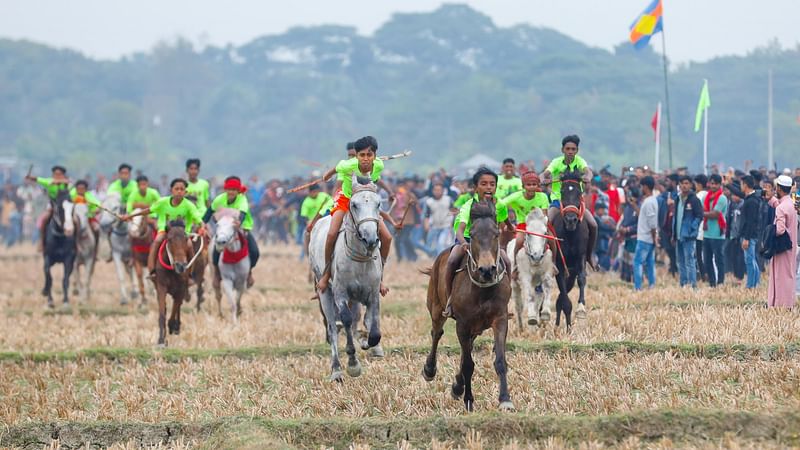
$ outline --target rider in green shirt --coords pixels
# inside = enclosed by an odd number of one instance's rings
[[[129,197],[137,188],[136,184],[131,182],[130,178],[132,169],[130,165],[125,162],[118,167],[118,178],[110,184],[107,190],[107,194],[118,193],[120,196],[121,204],[126,206]]]
[[[582,173],[581,189],[590,183],[592,176],[592,171],[584,159],[578,155],[580,139],[577,135],[570,135],[562,138],[562,156],[556,158],[552,161],[541,175],[542,180],[547,184],[551,184],[551,203],[548,212],[548,220],[550,224],[561,211],[561,185],[560,178],[563,173],[570,171],[578,171]],[[593,268],[597,269],[591,258],[597,237],[597,225],[592,213],[583,214],[589,229],[588,249],[586,253],[587,261]]]
[[[46,228],[53,211],[52,202],[56,201],[58,194],[62,191],[67,191],[70,189],[69,180],[66,175],[66,170],[63,166],[57,165],[52,167],[51,172],[52,176],[50,178],[36,177],[30,175],[26,175],[26,179],[37,183],[45,189],[50,200],[47,208],[40,219],[39,234],[39,244],[40,249],[43,253],[45,248],[44,243],[46,235]]]
[[[186,170],[188,177],[187,198],[195,204],[201,215],[205,215],[207,209],[210,205],[210,186],[207,180],[198,178],[201,164],[199,159],[194,158],[186,160]]]
[[[140,209],[149,208],[159,200],[161,199],[161,196],[156,189],[149,187],[149,181],[148,177],[144,175],[141,175],[136,178],[137,185],[137,189],[128,197],[128,201],[126,205],[126,212],[129,214],[133,213],[135,209]],[[149,218],[155,218],[155,214],[151,214]],[[151,223],[155,226],[155,221]]]
[[[199,225],[198,234],[205,235],[202,218],[193,203],[184,198],[187,184],[185,179],[177,178],[170,183],[171,195],[160,199],[149,207],[129,215],[123,215],[123,220],[128,220],[133,217],[155,213],[157,220],[157,227],[158,233],[151,246],[148,258],[148,269],[151,279],[155,279],[155,260],[159,247],[166,237],[167,225],[173,221],[180,220],[184,222],[186,234],[192,231],[192,225]]]
[[[525,232],[527,228],[526,220],[528,215],[532,210],[537,208],[542,209],[546,216],[549,204],[548,195],[540,191],[540,180],[537,174],[531,171],[523,174],[522,181],[524,190],[513,193],[501,201],[505,205],[514,212],[516,223],[516,238],[513,253],[510,257],[516,260],[516,255],[518,251],[524,244]],[[548,244],[552,247],[553,241],[548,239]]]
[[[223,188],[225,192],[217,196],[206,211],[203,218],[203,223],[208,223],[215,213],[223,209],[233,209],[239,211],[238,221],[247,241],[248,250],[248,254],[250,261],[250,270],[247,283],[249,289],[254,283],[254,279],[252,274],[252,270],[257,264],[260,254],[255,238],[251,232],[254,224],[250,210],[248,200],[245,194],[247,189],[242,183],[239,177],[235,176],[230,176],[225,179]],[[219,286],[220,278],[218,266],[220,254],[215,248],[212,253],[212,258],[214,270],[214,287]]]
[[[467,245],[469,245],[471,223],[470,218],[471,209],[474,202],[487,200],[495,203],[497,222],[510,230],[514,227],[508,216],[508,208],[503,204],[498,202],[495,196],[498,176],[495,172],[488,168],[480,167],[473,176],[472,182],[475,187],[475,195],[462,206],[455,220],[455,227],[456,244],[452,249],[448,258],[445,275],[445,281],[447,304],[442,314],[446,317],[452,317],[451,298],[452,286],[455,275],[466,252]],[[503,249],[504,245],[501,241],[499,252],[506,266],[510,267],[509,260]]]
[[[497,193],[496,197],[501,200],[514,192],[522,191],[523,188],[522,183],[520,178],[516,176],[515,162],[513,158],[507,158],[503,160],[502,171],[502,175],[498,178],[497,187]]]
[[[307,255],[310,238],[310,233],[318,219],[328,214],[334,205],[332,196],[322,190],[319,184],[315,184],[309,187],[309,194],[302,202],[300,210],[300,216],[306,219],[306,226],[304,236],[304,246],[305,252]]]

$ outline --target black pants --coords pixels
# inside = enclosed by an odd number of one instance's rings
[[[703,241],[703,255],[708,281],[711,287],[724,283],[725,273],[725,260],[724,251],[725,239],[711,239],[705,238]]]
[[[250,260],[251,269],[255,268],[260,256],[259,250],[255,239],[250,231],[245,231],[245,235],[247,240],[248,252],[248,256]],[[215,267],[219,265],[220,253],[214,248],[212,252],[212,261]]]
[[[706,267],[704,261],[704,251],[703,240],[696,240],[696,246],[695,253],[696,257],[697,277],[698,281],[702,280],[706,280]]]

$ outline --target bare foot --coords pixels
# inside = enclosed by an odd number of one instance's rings
[[[443,312],[442,311],[442,316],[447,318],[451,318],[452,316],[452,306],[450,302],[448,300],[448,302]]]
[[[388,293],[390,291],[388,287],[384,285],[385,284],[381,282],[379,290],[382,297],[385,297]]]
[[[330,274],[326,272],[318,282],[316,288],[318,292],[323,292],[328,289],[329,280],[330,278]]]

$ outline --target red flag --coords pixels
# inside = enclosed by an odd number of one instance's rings
[[[657,140],[658,136],[657,137],[659,117],[659,113],[658,109],[657,109],[651,121],[651,127],[653,128],[654,134],[654,141]]]

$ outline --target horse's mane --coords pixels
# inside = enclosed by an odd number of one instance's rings
[[[562,173],[560,179],[560,181],[575,181],[579,182],[582,181],[582,176],[581,172],[576,170],[577,171],[567,171]]]
[[[169,222],[168,225],[168,229],[176,228],[177,227],[181,229],[181,230],[185,229],[185,223],[183,220],[177,219],[179,220],[174,220]]]
[[[370,191],[377,192],[377,187],[372,181],[370,177],[360,176],[356,176],[356,183],[352,187],[354,193],[360,191],[366,190]]]
[[[490,218],[494,219],[496,214],[495,209],[495,205],[489,201],[484,200],[473,203],[470,213],[470,218],[473,222],[476,220],[481,219]]]

